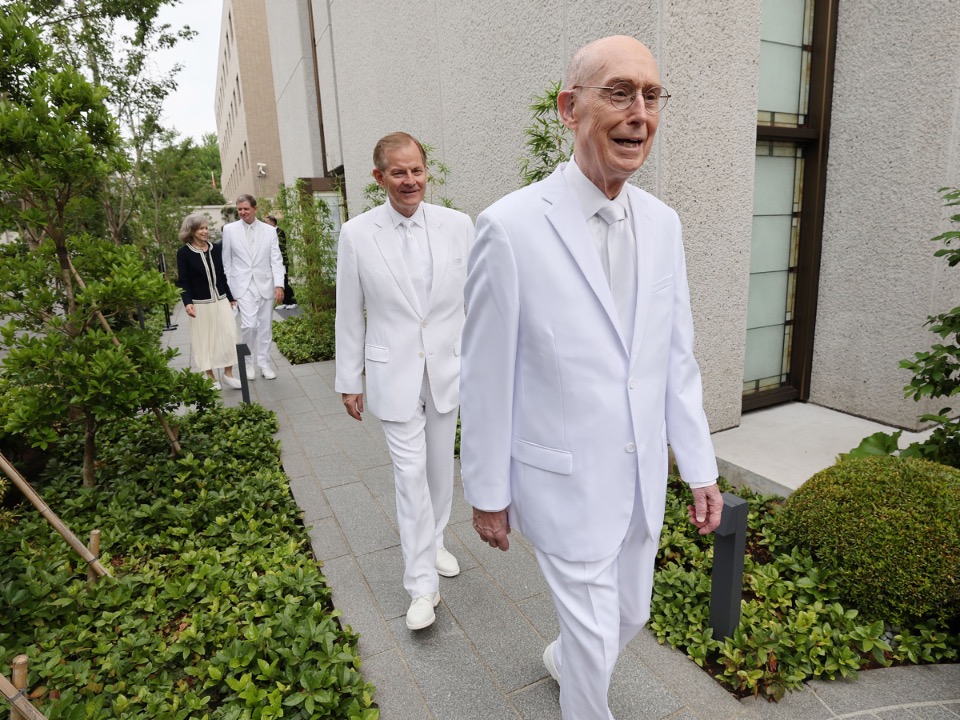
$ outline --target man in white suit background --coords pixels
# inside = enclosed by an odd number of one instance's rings
[[[387,191],[388,202],[348,221],[341,227],[338,254],[336,330],[336,390],[341,393],[347,412],[359,422],[364,411],[363,372],[366,376],[366,408],[381,421],[394,467],[399,534],[404,562],[403,584],[412,599],[405,620],[409,629],[418,630],[432,625],[440,598],[438,575],[453,577],[460,572],[457,559],[444,548],[443,534],[450,516],[453,489],[454,447],[459,401],[460,352],[467,256],[473,237],[473,222],[464,213],[423,202],[427,179],[426,157],[422,145],[408,133],[393,133],[380,139],[374,150],[374,179]]]
[[[246,344],[252,354],[246,370],[248,380],[255,380],[257,364],[264,378],[275,379],[276,375],[270,360],[270,347],[272,340],[272,320],[274,304],[282,302],[283,296],[284,268],[276,228],[256,219],[257,201],[252,195],[243,194],[238,197],[236,205],[240,220],[224,225],[222,242],[224,269],[232,294],[236,298],[240,319],[240,342]]]
[[[574,156],[547,179],[506,196],[479,215],[466,288],[467,313],[463,345],[461,463],[466,500],[474,507],[474,527],[485,542],[506,551],[511,524],[530,539],[554,600],[561,633],[544,651],[545,668],[559,682],[561,711],[567,720],[611,720],[607,697],[611,675],[619,653],[648,620],[655,558],[664,515],[668,438],[694,498],[689,517],[703,535],[718,527],[722,506],[716,462],[703,409],[700,373],[693,354],[693,327],[679,220],[673,209],[627,182],[648,156],[668,94],[661,86],[657,65],[649,49],[631,37],[615,36],[592,42],[573,55],[557,104],[561,119],[574,135]]]

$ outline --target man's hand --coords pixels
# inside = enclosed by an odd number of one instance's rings
[[[282,304],[284,296],[284,291],[283,287],[275,287],[274,297],[275,299],[275,304]]]
[[[473,508],[473,527],[478,533],[481,539],[492,547],[505,551],[509,549],[508,535],[511,531],[509,522],[507,509],[491,512],[484,511]]]
[[[706,535],[713,531],[719,526],[723,507],[723,499],[717,484],[691,490],[693,491],[694,505],[687,505],[690,522],[699,528],[699,534]]]
[[[342,393],[342,399],[343,403],[349,415],[358,421],[362,421],[363,405],[363,394],[356,394]]]

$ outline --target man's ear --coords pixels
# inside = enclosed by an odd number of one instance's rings
[[[575,130],[576,122],[574,115],[574,106],[575,100],[573,91],[565,90],[559,93],[557,101],[558,113],[561,120],[566,127],[571,130]]]
[[[385,187],[384,177],[380,169],[375,167],[372,172],[372,175],[377,183],[382,187]]]

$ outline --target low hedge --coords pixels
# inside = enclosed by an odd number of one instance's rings
[[[184,418],[180,438],[187,455],[173,459],[152,417],[101,430],[98,489],[82,489],[77,455],[53,459],[41,484],[47,502],[81,538],[93,528],[102,529],[101,559],[114,575],[87,589],[86,567],[31,507],[21,508],[18,523],[0,534],[0,662],[7,666],[19,652],[29,655],[31,699],[49,719],[164,718],[334,718],[373,720],[380,715],[373,703],[373,687],[362,680],[354,632],[340,626],[326,583],[310,553],[308,539],[280,467],[274,415],[253,404]]]
[[[842,461],[816,474],[789,498],[774,527],[786,541],[808,549],[836,582],[841,595],[870,617],[886,619],[897,624],[930,618],[946,623],[960,618],[960,470],[922,459],[882,456]]]
[[[745,488],[734,492],[748,501],[748,529],[740,623],[731,638],[714,638],[709,623],[710,578],[713,562],[713,535],[702,537],[691,530],[685,507],[693,501],[687,487],[676,478],[671,478],[667,501],[666,521],[661,537],[649,626],[659,639],[681,650],[738,696],[761,695],[778,700],[786,690],[800,688],[805,680],[856,676],[857,670],[898,664],[955,661],[960,657],[960,635],[943,624],[930,620],[891,628],[881,619],[865,620],[857,607],[843,601],[835,577],[808,552],[779,536],[774,528],[775,513],[782,505],[782,498],[755,495]],[[721,489],[732,491],[724,482]]]
[[[279,350],[292,365],[329,360],[333,359],[335,355],[335,309],[327,309],[317,312],[315,317],[293,316],[281,321],[275,321],[273,325],[273,338]]]

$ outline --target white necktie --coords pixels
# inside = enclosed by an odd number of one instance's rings
[[[252,242],[254,238],[253,227],[253,223],[244,223],[245,225],[246,235],[248,242]]]
[[[601,256],[604,263],[604,269],[620,320],[621,330],[629,348],[632,341],[636,309],[637,273],[633,239],[623,206],[619,202],[611,201],[602,206],[597,214],[607,225],[605,251]]]
[[[403,255],[407,270],[419,302],[421,312],[425,311],[427,302],[426,289],[423,274],[423,262],[419,242],[413,232],[413,220],[405,219],[401,223],[404,229],[404,237],[402,245]]]

